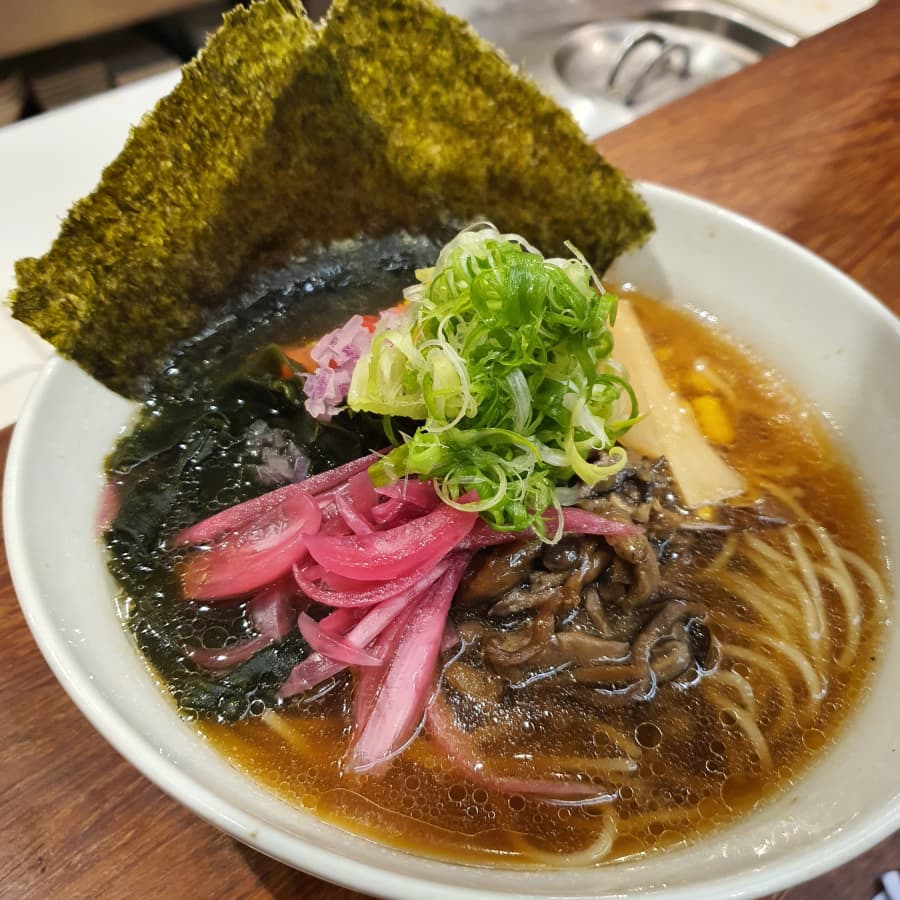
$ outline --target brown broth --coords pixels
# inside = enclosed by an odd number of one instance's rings
[[[323,695],[279,713],[274,723],[253,717],[230,727],[204,722],[196,725],[218,751],[290,802],[346,829],[415,853],[478,864],[529,865],[591,861],[573,855],[588,848],[607,827],[609,812],[615,816],[616,838],[604,861],[642,854],[694,838],[752,809],[793,782],[834,739],[863,691],[881,645],[883,614],[861,577],[855,579],[862,598],[859,651],[848,666],[834,662],[848,638],[847,618],[834,587],[822,587],[829,637],[819,652],[797,626],[796,616],[778,625],[827,683],[827,692],[817,707],[801,670],[764,636],[778,633],[767,619],[721,583],[700,577],[691,589],[708,604],[712,632],[722,645],[737,645],[740,658],[724,653],[720,673],[688,691],[665,684],[652,700],[620,708],[592,709],[583,686],[539,682],[491,712],[495,723],[473,738],[493,770],[506,775],[578,774],[617,794],[611,805],[567,807],[497,792],[470,782],[423,734],[378,777],[342,775],[339,759],[348,743],[349,677],[341,677]],[[767,480],[788,490],[841,546],[859,555],[884,578],[885,562],[873,512],[850,465],[821,417],[754,355],[713,331],[697,316],[630,293],[669,382],[689,401],[703,394],[717,397],[733,422],[734,440],[719,449],[754,489]],[[749,709],[740,679],[752,688],[756,722],[772,760],[769,766],[737,719]],[[742,547],[724,568],[724,579],[762,578]],[[454,699],[462,721],[473,722],[480,714]],[[787,554],[786,546],[765,535],[765,544]],[[775,608],[790,602],[775,591]]]

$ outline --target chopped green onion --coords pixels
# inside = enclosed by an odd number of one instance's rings
[[[573,259],[546,259],[520,236],[500,234],[490,223],[479,223],[461,232],[443,248],[434,267],[416,272],[419,283],[403,292],[415,311],[404,326],[376,330],[370,350],[355,367],[348,397],[350,408],[417,419],[423,424],[371,469],[378,484],[412,474],[433,480],[444,503],[479,512],[492,527],[507,531],[532,527],[545,541],[559,539],[558,531],[548,536],[543,512],[576,494],[566,489],[576,478],[591,485],[623,468],[626,453],[613,443],[639,418],[634,392],[610,357],[617,298],[606,291],[582,254],[568,244]],[[475,489],[480,500],[458,504],[458,498]],[[592,461],[604,450],[603,463]]]

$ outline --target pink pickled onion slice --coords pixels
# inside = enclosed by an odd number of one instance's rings
[[[417,507],[425,511],[429,511],[435,507],[439,501],[437,494],[434,489],[432,482],[409,478],[404,478],[375,489],[380,496],[398,500]]]
[[[279,690],[278,696],[283,699],[309,690],[345,669],[345,665],[314,652],[295,666]]]
[[[373,514],[378,498],[367,472],[362,472],[354,476],[344,485],[336,491],[334,497],[338,513],[352,532],[356,534],[367,534],[374,530],[369,516]]]
[[[349,462],[336,468],[322,472],[307,478],[300,483],[308,493],[316,496],[341,485],[357,474],[368,470],[381,456],[377,453],[373,453]]]
[[[563,508],[563,533],[568,534],[613,535],[625,535],[643,533],[644,527],[635,524],[623,522],[609,518],[575,507]],[[480,518],[471,531],[460,543],[460,550],[472,550],[511,542],[532,536],[534,532],[530,529],[523,531],[496,531]],[[554,534],[558,521],[558,514],[551,510],[544,514],[548,534]]]
[[[366,666],[380,666],[382,661],[379,657],[352,645],[339,636],[329,633],[321,628],[315,620],[305,613],[301,613],[297,622],[300,632],[312,650],[330,659],[347,665]]]
[[[336,491],[332,491],[325,495],[314,497],[321,512],[321,520],[320,533],[327,534],[349,534],[353,533],[345,521],[338,507],[336,499]]]
[[[376,512],[384,509],[395,501],[389,501],[379,505],[373,511],[373,517],[378,525],[378,530],[384,530],[402,525],[421,518],[422,510],[410,504],[401,503],[397,506],[392,508],[383,515],[375,516]]]
[[[213,600],[247,594],[281,578],[305,552],[304,542],[319,529],[321,514],[314,500],[306,493],[300,491],[258,517],[242,531],[225,536],[208,549],[197,552],[188,559],[181,573],[184,596],[200,600]]]
[[[355,737],[360,734],[366,721],[370,718],[378,702],[379,692],[389,666],[389,661],[395,658],[398,644],[406,626],[415,609],[415,604],[411,604],[393,619],[374,643],[374,649],[386,663],[382,667],[361,669],[355,673],[353,689],[351,714]]]
[[[522,539],[529,532],[521,532],[499,531],[494,529],[483,520],[479,519],[469,533],[461,540],[459,550],[475,550],[511,542]]]
[[[445,653],[456,649],[461,643],[461,638],[454,624],[448,619],[445,625],[440,647],[440,652]]]
[[[253,598],[248,605],[247,611],[252,625],[257,632],[279,639],[286,637],[295,628],[296,598],[298,602],[296,589],[290,578],[284,578],[266,588]]]
[[[319,621],[320,628],[330,634],[337,635],[343,635],[359,622],[359,621],[368,610],[348,607],[335,610]]]
[[[406,592],[412,587],[415,591],[418,585],[427,585],[433,582],[432,571],[423,574],[418,572],[408,576],[378,583],[368,582],[356,582],[358,589],[342,591],[322,589],[308,573],[319,567],[306,567],[299,565],[294,567],[294,576],[300,590],[312,600],[333,607],[348,607],[371,606],[388,600],[399,594]]]
[[[306,580],[320,583],[320,588],[338,592],[356,592],[369,591],[381,584],[388,584],[388,582],[367,582],[345,577],[326,570],[312,559],[308,557],[297,564],[296,568],[300,570]]]
[[[363,647],[377,637],[404,608],[426,592],[447,571],[451,564],[449,560],[442,560],[431,572],[419,577],[402,592],[387,600],[369,608],[363,619],[347,633],[346,637],[349,642]]]
[[[322,523],[318,533],[322,535],[332,535],[343,536],[352,535],[353,531],[349,528],[338,510],[335,502],[332,506],[322,511]]]
[[[372,509],[372,517],[375,522],[382,526],[389,524],[407,507],[406,503],[398,499],[390,499]]]
[[[334,504],[335,496],[337,489],[333,489],[322,493],[314,495],[318,505],[323,512]]]
[[[341,491],[346,490],[352,498],[355,507],[363,514],[368,514],[379,501],[379,497],[373,485],[369,473],[365,471],[352,476]]]
[[[109,480],[104,485],[101,491],[95,522],[96,534],[99,536],[103,535],[113,522],[118,514],[121,504],[121,490],[122,480]]]
[[[407,590],[383,602],[365,609],[363,617],[348,631],[343,634],[345,642],[356,647],[367,646],[400,619],[408,606],[447,570],[449,564],[445,559],[429,574],[422,576]],[[279,691],[279,696],[285,698],[308,690],[342,670],[346,666],[324,658],[321,654],[313,653],[295,667]],[[319,623],[322,629],[334,634],[343,620],[338,619],[334,626],[329,625],[329,621],[343,614],[359,614],[359,608],[338,608]]]
[[[426,729],[439,749],[460,768],[467,777],[476,783],[505,794],[517,794],[536,797],[558,805],[572,805],[583,806],[611,802],[615,799],[614,795],[592,784],[574,780],[530,779],[493,775],[487,772],[467,734],[453,722],[453,716],[438,692],[427,710]]]
[[[216,649],[190,649],[187,654],[192,661],[201,667],[212,670],[221,670],[228,669],[250,658],[273,643],[271,638],[259,635],[234,644],[233,646]]]
[[[294,602],[296,590],[292,583],[286,579],[268,587],[250,601],[247,611],[256,636],[221,649],[194,649],[188,651],[188,655],[196,664],[209,669],[226,669],[248,659],[260,650],[285,637],[294,629],[296,613]]]
[[[173,546],[205,544],[216,540],[228,534],[250,526],[259,517],[299,494],[308,494],[302,483],[287,485],[225,509],[177,533],[170,541]]]
[[[368,609],[364,618],[347,633],[348,641],[360,645],[366,645],[379,636],[405,608],[425,593],[429,587],[443,575],[446,570],[446,565],[442,563],[431,573],[410,589]]]
[[[422,599],[411,606],[409,617],[387,650],[378,685],[368,685],[366,702],[354,705],[354,738],[345,760],[348,771],[365,772],[380,767],[400,752],[421,724],[427,703],[433,692],[435,671],[448,611],[457,587],[468,564],[468,555],[459,555],[451,560],[445,572],[434,586]]]
[[[320,582],[320,588],[340,592],[355,592],[368,591],[377,585],[372,582],[366,582],[338,575],[332,572],[328,572],[311,558],[307,557],[298,563],[296,567],[307,581]]]
[[[328,571],[363,581],[381,581],[391,578],[399,578],[423,569],[430,568],[451,551],[472,528],[477,518],[477,513],[461,511],[449,506],[443,505],[413,521],[388,530],[364,535],[341,537],[310,536],[305,543],[310,555]]]
[[[354,534],[366,534],[370,533],[374,530],[372,524],[354,507],[352,499],[347,494],[342,491],[338,491],[335,497],[336,506],[339,513],[344,522]]]
[[[609,535],[629,535],[643,533],[644,528],[631,522],[624,522],[599,515],[577,507],[567,507],[562,509],[563,521],[563,532],[568,534]],[[552,534],[557,527],[558,517],[556,511],[549,511],[544,514],[548,533]]]
[[[354,475],[369,468],[379,457],[374,453],[339,467],[310,477],[301,482],[282,487],[223,510],[177,533],[172,539],[172,546],[201,544],[211,542],[231,532],[239,531],[276,506],[300,494],[315,495],[324,492],[337,485],[342,484]]]

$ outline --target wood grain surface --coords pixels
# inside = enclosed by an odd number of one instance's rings
[[[748,215],[806,245],[860,281],[892,309],[900,313],[900,3],[883,0],[873,10],[687,98],[601,140],[600,149],[631,174],[697,194]],[[301,898],[305,900],[350,900],[363,896],[302,875],[246,848],[201,821],[158,790],[120,758],[84,720],[51,675],[30,636],[17,606],[4,553],[0,564],[0,896],[12,898],[105,898]],[[824,878],[779,895],[787,900],[867,900],[874,892],[877,873],[900,866],[900,834]],[[5,459],[9,431],[0,433],[0,466]]]

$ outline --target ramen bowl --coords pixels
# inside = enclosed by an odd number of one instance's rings
[[[463,865],[415,856],[339,828],[290,805],[231,766],[180,718],[142,659],[118,616],[113,583],[95,530],[105,459],[135,409],[65,360],[55,359],[45,369],[15,430],[6,471],[4,522],[9,562],[21,606],[42,653],[68,693],[101,734],[148,778],[210,823],[261,852],[319,877],[379,896],[405,898],[617,898],[633,896],[695,900],[761,896],[815,876],[852,858],[900,827],[900,718],[893,714],[900,675],[900,632],[889,623],[868,690],[833,742],[801,776],[750,813],[687,844],[592,868],[566,867],[522,870]],[[657,220],[657,233],[644,248],[619,260],[608,278],[631,283],[655,297],[696,308],[775,367],[839,430],[842,450],[859,471],[877,513],[888,560],[900,559],[900,481],[895,476],[895,459],[900,447],[900,323],[877,301],[840,272],[786,239],[720,208],[650,184],[640,186]]]

